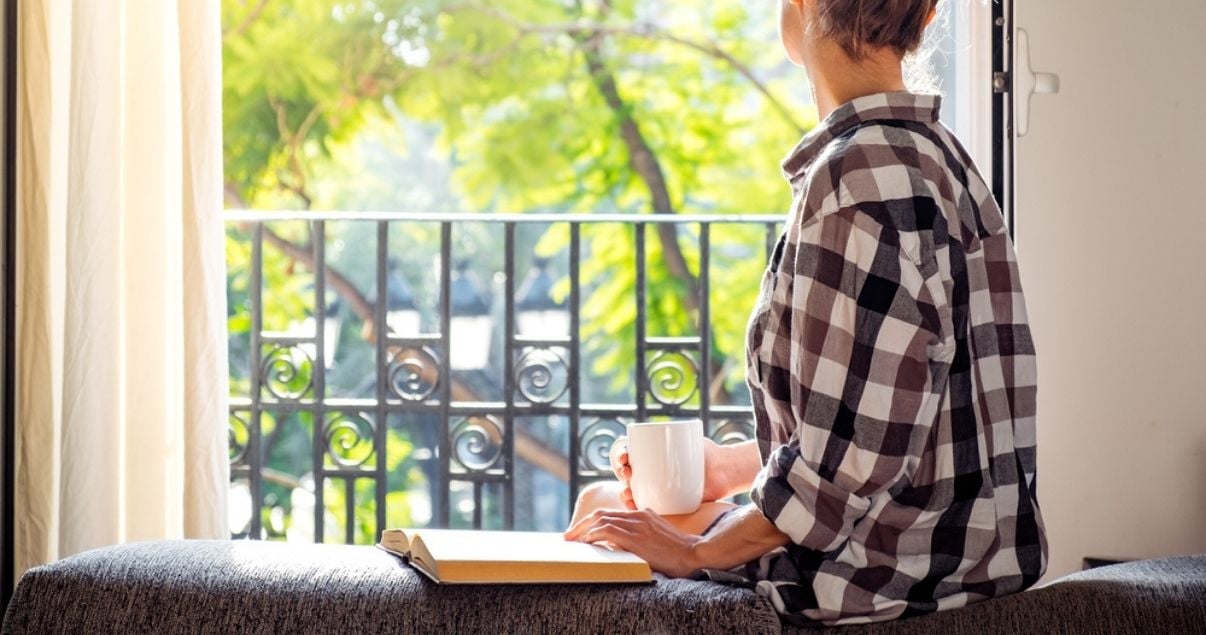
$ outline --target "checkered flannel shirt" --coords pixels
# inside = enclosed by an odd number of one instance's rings
[[[900,92],[865,96],[841,106],[799,143],[782,164],[795,194],[792,210],[766,273],[747,335],[748,378],[764,466],[750,494],[755,504],[793,543],[732,572],[748,580],[789,622],[837,624],[883,620],[947,609],[1025,589],[1046,570],[1046,544],[1035,488],[1035,356],[1013,247],[999,209],[965,149],[938,120],[939,97]]]

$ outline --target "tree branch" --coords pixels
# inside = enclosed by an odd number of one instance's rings
[[[601,35],[591,34],[583,38],[575,37],[586,60],[590,74],[597,88],[620,123],[621,136],[629,152],[630,167],[640,176],[648,188],[654,213],[673,214],[675,210],[661,166],[656,155],[645,139],[636,121],[631,115],[631,110],[619,93],[614,76],[604,63],[599,52]],[[658,223],[656,230],[662,247],[665,264],[672,275],[685,283],[687,290],[683,302],[693,311],[699,311],[701,290],[698,281],[690,271],[684,258],[675,227],[667,223]],[[721,381],[720,386],[702,386],[703,390],[716,389],[714,401],[718,403],[727,403],[730,399]],[[715,376],[722,368],[720,360],[712,358],[708,371]]]
[[[258,19],[265,9],[269,0],[259,0],[258,4],[251,10],[237,26],[223,33],[222,35],[223,43],[241,35]]]
[[[345,299],[355,314],[365,323],[369,333],[366,337],[370,339],[375,317],[374,305],[363,295],[349,279],[328,264],[323,264],[326,281],[330,288]],[[294,260],[303,264],[312,271],[316,270],[313,253],[308,246],[299,245],[277,234],[264,223],[263,228],[265,240]]]
[[[304,208],[309,209],[312,205],[312,200],[306,189],[307,178],[300,159],[302,143],[312,127],[316,122],[322,111],[319,105],[315,104],[307,114],[297,131],[291,131],[288,126],[286,106],[269,95],[268,100],[276,115],[276,121],[281,141],[287,153],[287,164],[292,178],[292,182],[281,181],[282,187],[296,196],[302,201]]]
[[[619,122],[621,138],[627,148],[630,166],[646,186],[649,193],[652,212],[656,214],[672,214],[676,212],[661,165],[642,133],[636,120],[631,116],[629,107],[619,93],[613,74],[604,64],[599,53],[599,36],[592,35],[580,40],[580,47],[586,60],[589,73],[596,87]],[[689,269],[679,244],[675,227],[666,223],[658,223],[656,230],[661,244],[666,265],[672,275],[685,283],[688,290],[683,302],[692,310],[698,310],[699,283]]]
[[[544,34],[577,36],[608,35],[637,38],[671,43],[694,50],[728,65],[750,84],[784,120],[802,134],[806,129],[794,117],[790,109],[770,91],[768,86],[758,78],[751,68],[711,40],[697,41],[675,35],[651,23],[635,23],[625,26],[584,21],[569,23],[555,23],[539,24],[523,22],[503,10],[473,2],[461,2],[446,7],[444,11],[450,13],[459,10],[471,10],[491,16],[511,26],[522,36]]]

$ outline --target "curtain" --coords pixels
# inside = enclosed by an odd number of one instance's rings
[[[221,191],[221,42],[218,0],[24,0],[19,15],[18,130],[17,327],[16,572],[88,549],[126,541],[183,537],[226,538],[225,497],[228,481],[224,239]]]

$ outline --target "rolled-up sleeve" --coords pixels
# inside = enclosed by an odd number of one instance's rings
[[[906,477],[918,461],[938,408],[938,395],[950,364],[941,328],[940,303],[944,291],[934,272],[923,276],[913,239],[876,221],[876,215],[857,205],[811,218],[793,232],[781,267],[763,342],[759,363],[763,392],[782,416],[791,416],[794,429],[787,442],[772,449],[750,493],[754,503],[792,542],[824,553],[841,547],[876,496]]]

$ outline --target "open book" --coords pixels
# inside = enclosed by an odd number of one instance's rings
[[[393,529],[383,531],[379,547],[403,558],[419,571],[440,584],[578,583],[652,583],[651,569],[644,560],[633,554],[584,543],[567,541],[558,533],[417,529]]]

